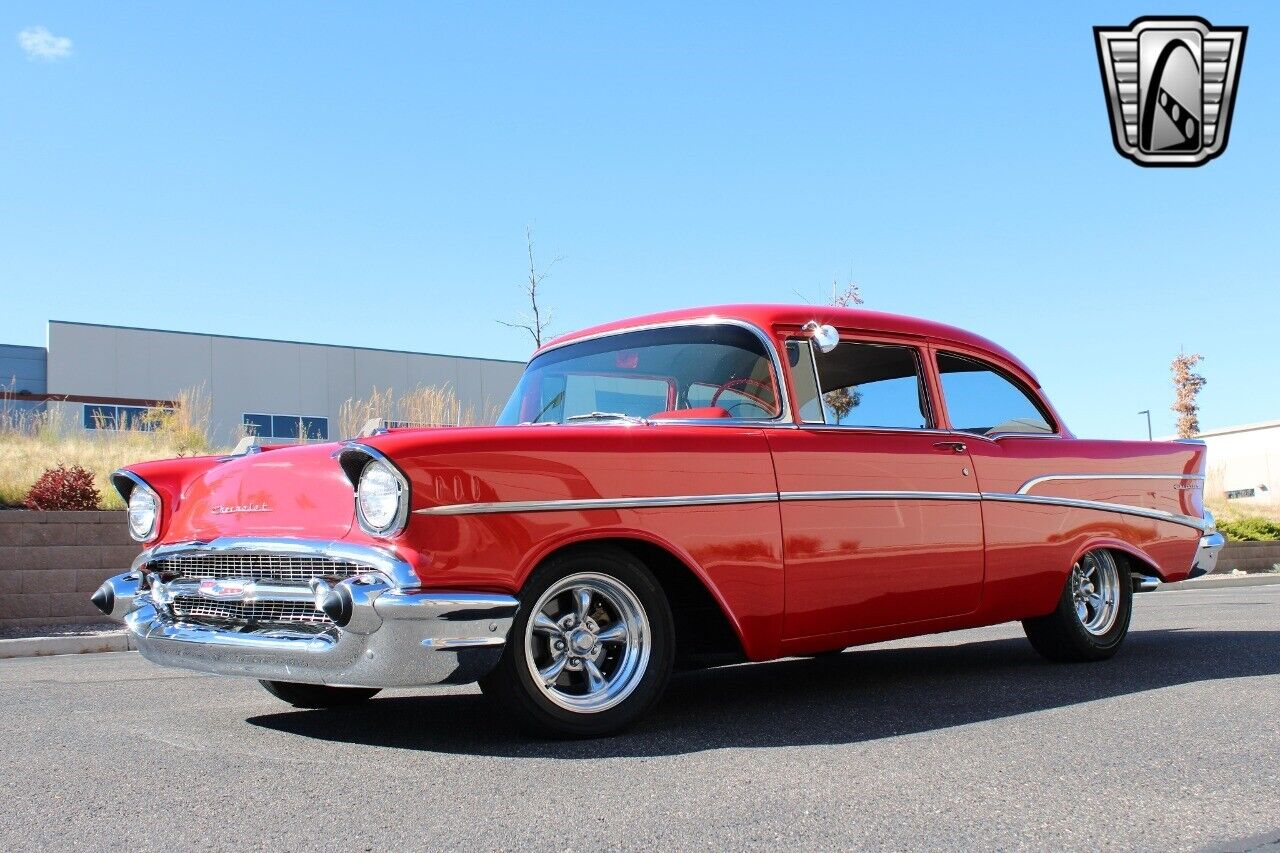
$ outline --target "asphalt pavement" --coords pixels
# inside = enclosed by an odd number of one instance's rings
[[[254,682],[157,669],[132,652],[0,660],[0,849],[275,850],[492,849],[581,851],[622,848],[993,849],[1274,850],[1280,847],[1280,585],[1172,591],[1137,596],[1131,634],[1119,656],[1101,664],[1057,665],[1042,662],[1013,625],[863,647],[834,657],[740,666],[677,676],[656,715],[627,735],[591,742],[530,741],[472,687],[388,692],[358,709],[299,712],[275,700]]]

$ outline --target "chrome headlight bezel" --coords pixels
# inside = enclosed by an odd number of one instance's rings
[[[358,448],[367,458],[355,479],[354,491],[355,513],[361,529],[369,535],[385,538],[393,537],[400,533],[406,525],[409,512],[409,483],[399,468],[383,455],[367,447]],[[365,489],[366,479],[371,477],[383,477],[382,488],[390,486],[394,489],[395,507],[387,515],[385,523],[376,523],[384,519],[371,519],[365,510]]]
[[[112,476],[113,483],[126,504],[126,523],[130,536],[136,541],[144,543],[152,542],[158,538],[163,506],[160,496],[153,488],[138,476],[128,471],[117,471]]]

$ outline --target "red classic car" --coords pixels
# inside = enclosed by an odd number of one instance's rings
[[[249,448],[235,455],[144,463],[115,474],[134,537],[146,545],[130,572],[110,579],[92,598],[101,610],[125,621],[144,657],[161,664],[258,679],[275,695],[299,707],[321,707],[364,700],[382,688],[476,681],[536,732],[580,737],[612,733],[637,719],[659,700],[673,668],[823,653],[883,640],[1020,620],[1033,646],[1051,660],[1096,661],[1114,654],[1128,630],[1133,593],[1211,570],[1222,542],[1201,502],[1205,451],[1199,442],[1096,441],[1074,438],[1025,365],[997,344],[948,325],[879,313],[826,307],[744,305],[671,312],[593,328],[557,339],[536,352],[495,427],[368,430],[344,443]]]

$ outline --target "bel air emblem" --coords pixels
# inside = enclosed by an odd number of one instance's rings
[[[1198,166],[1220,155],[1226,148],[1248,27],[1214,27],[1200,17],[1142,17],[1126,28],[1094,27],[1097,49],[1115,147],[1121,155],[1142,166]]]
[[[222,600],[229,599],[239,599],[243,596],[248,585],[251,581],[243,579],[207,579],[201,581],[199,588],[199,594],[203,597]]]
[[[272,508],[264,502],[241,505],[222,505],[214,506],[211,511],[214,515],[229,514],[271,512]]]

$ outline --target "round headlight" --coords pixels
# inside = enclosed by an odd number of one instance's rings
[[[385,462],[375,460],[366,464],[361,473],[357,490],[357,501],[362,521],[371,532],[380,533],[388,532],[402,520],[402,502],[404,498],[398,474]]]
[[[130,532],[134,539],[145,542],[154,537],[156,530],[159,513],[159,499],[152,490],[140,484],[134,486],[130,494],[128,504],[128,521]]]

